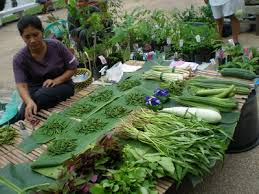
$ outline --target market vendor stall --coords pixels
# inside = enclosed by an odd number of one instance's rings
[[[222,156],[235,130],[243,106],[253,86],[253,82],[241,80],[224,78],[218,73],[214,71],[202,70],[192,73],[176,68],[174,78],[168,71],[168,66],[157,66],[158,62],[145,62],[142,69],[134,73],[126,74],[123,80],[116,85],[103,87],[94,85],[90,85],[69,99],[48,110],[41,110],[36,117],[39,122],[34,125],[25,121],[16,123],[10,126],[15,129],[12,133],[13,138],[6,144],[0,145],[0,153],[1,157],[0,164],[4,170],[2,175],[22,188],[26,188],[33,185],[19,182],[11,173],[9,164],[15,164],[13,171],[19,173],[22,163],[28,163],[27,172],[31,177],[36,176],[34,171],[48,177],[57,178],[62,164],[75,168],[83,168],[76,162],[83,160],[84,154],[96,148],[89,146],[93,143],[104,145],[106,141],[102,140],[103,136],[113,129],[117,130],[124,129],[127,134],[137,142],[141,142],[139,148],[136,143],[123,143],[132,146],[123,148],[123,153],[128,153],[125,157],[130,161],[139,154],[144,158],[145,164],[161,165],[156,167],[156,171],[152,169],[156,174],[157,183],[155,189],[159,193],[164,193],[177,182],[182,180],[187,172],[199,176],[209,170],[205,165],[213,166]],[[152,94],[157,87],[162,86],[160,82],[165,79],[182,79],[181,75],[185,76],[189,86],[200,84],[205,87],[204,80],[208,83],[216,80],[217,84],[210,84],[210,87],[217,87],[219,83],[228,85],[222,95],[230,95],[234,90],[234,107],[232,101],[227,104],[212,104],[216,107],[222,108],[221,117],[218,125],[205,124],[202,120],[192,120],[191,125],[187,124],[188,118],[182,118],[165,113],[160,113],[157,104],[153,100]],[[170,151],[162,144],[167,141],[168,135],[163,134],[168,126],[177,127],[179,122],[179,135],[185,127],[196,126],[205,131],[200,136],[198,131],[184,131],[191,136],[176,136],[174,141],[185,142],[181,147],[187,146],[185,150],[177,149],[182,152],[182,156],[177,152],[173,158]],[[163,90],[155,91],[155,96],[163,102],[164,109],[183,103],[191,104],[193,99],[206,97],[184,98],[177,94],[172,95],[176,90],[175,86],[171,93],[171,101],[164,100],[165,95],[160,95]],[[193,154],[191,146],[195,146],[195,141],[200,141],[201,146],[204,138],[209,142],[215,143],[216,156],[205,147],[199,148],[204,155]],[[140,131],[143,121],[145,125],[151,124],[158,129],[162,127],[163,131],[159,132],[160,136],[154,130],[147,133]],[[188,155],[195,160],[204,160],[204,165],[196,168],[191,161],[180,159]],[[105,189],[117,189],[121,189],[120,179],[112,183],[120,186],[111,186],[112,182],[106,182]],[[36,182],[34,185],[41,183],[48,184],[53,183],[52,179]],[[159,119],[171,116],[163,123],[157,126]],[[65,147],[57,149],[56,145],[62,146],[58,140],[66,142]],[[149,152],[143,152],[142,143],[147,144]],[[99,189],[103,186],[104,182],[100,182],[94,189]],[[150,185],[144,188],[151,189],[153,180],[149,180],[150,175],[148,179]],[[158,112],[154,112],[150,110],[144,110],[140,108],[150,108]],[[163,143],[155,144],[159,139],[163,138]],[[96,177],[92,180],[91,184],[99,181]],[[158,74],[153,72],[158,69],[163,72]],[[227,99],[222,98],[221,103],[225,103]],[[192,92],[186,86],[186,92]],[[169,123],[170,119],[177,119],[173,122]],[[124,122],[120,126],[121,117]],[[132,132],[134,126],[137,133]],[[97,132],[96,128],[103,128]],[[113,173],[120,173],[119,169]],[[155,135],[157,139],[151,140]],[[150,148],[155,148],[159,153]],[[145,96],[151,96],[150,100]],[[203,104],[206,108],[209,104]],[[145,115],[149,117],[143,120]],[[53,129],[49,129],[51,123]],[[198,139],[190,141],[194,137]],[[176,146],[169,143],[168,146]],[[144,166],[138,166],[139,170]],[[0,190],[6,188],[0,186]],[[78,130],[79,134],[73,132]],[[93,124],[88,123],[94,120]],[[124,106],[119,107],[120,103]],[[67,127],[69,131],[65,132]],[[33,171],[28,166],[30,165]]]

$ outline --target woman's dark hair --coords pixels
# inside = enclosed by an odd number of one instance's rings
[[[25,28],[28,28],[26,27],[31,26],[43,32],[44,31],[41,20],[36,16],[28,15],[22,17],[21,18],[18,22],[17,25],[17,27],[20,33],[20,35],[22,35]]]

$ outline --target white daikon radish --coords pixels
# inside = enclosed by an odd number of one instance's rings
[[[169,108],[165,108],[160,111],[162,112],[171,113],[176,115],[179,116],[186,118],[190,118],[194,116],[195,116],[199,119],[203,120],[209,123],[218,123],[221,119],[222,118],[219,112],[215,110],[204,108],[198,108],[180,107],[173,107]]]

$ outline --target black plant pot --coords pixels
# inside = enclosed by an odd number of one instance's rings
[[[244,152],[250,150],[255,147],[259,144],[259,120],[257,104],[257,100],[256,95],[254,90],[249,96],[242,109],[241,112],[240,118],[236,127],[234,134],[233,139],[231,142],[227,151],[227,153],[237,153]]]
[[[194,54],[192,51],[191,53],[183,54],[182,55],[182,59],[185,61],[189,62],[193,62],[195,60],[194,55]]]
[[[226,60],[227,62],[226,58],[218,58],[218,63],[219,65],[223,65],[226,64]]]
[[[106,58],[108,66],[108,68],[110,68],[115,64],[120,61],[122,61],[116,57],[115,57],[110,56]]]
[[[101,76],[101,73],[98,71],[100,71],[102,67],[100,66],[96,66],[98,67],[93,67],[92,70],[92,75],[94,79],[94,80],[98,80]]]
[[[222,35],[223,37],[227,37],[231,35],[232,35],[232,31],[231,24],[229,23],[224,23],[223,26]]]
[[[123,63],[124,62],[123,57],[121,53],[113,53],[111,54],[107,57],[106,58],[108,66],[108,68],[112,67],[113,65],[120,61],[121,62]]]
[[[194,62],[199,63],[197,64],[201,64],[203,62],[208,62],[211,60],[209,59],[215,58],[215,52],[214,54],[213,50],[204,49],[200,50],[201,51],[195,53],[194,56]]]

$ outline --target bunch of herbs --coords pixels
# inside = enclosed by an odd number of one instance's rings
[[[181,181],[187,173],[191,174],[198,177],[202,177],[207,172],[209,172],[209,168],[214,164],[216,160],[222,160],[226,149],[229,136],[221,127],[212,125],[201,121],[194,117],[190,119],[181,118],[171,114],[165,113],[156,113],[149,111],[142,110],[134,113],[131,117],[132,122],[125,122],[123,126],[120,135],[135,139],[151,146],[160,153],[168,157],[172,158],[175,168],[175,174],[174,179],[177,181]]]
[[[82,115],[90,112],[95,108],[96,108],[96,106],[92,104],[84,102],[85,101],[80,101],[74,104],[64,112],[66,116],[67,115],[73,117],[82,117]]]
[[[125,116],[128,112],[129,114],[129,110],[126,108],[120,105],[112,105],[105,108],[105,113],[107,117],[112,118],[119,118]]]
[[[63,117],[65,116],[57,113],[55,113],[51,115],[44,124],[39,129],[39,131],[45,135],[51,136],[62,133],[64,131],[65,131],[71,121],[66,117]]]
[[[125,79],[127,80],[124,80],[117,85],[117,87],[120,89],[118,90],[125,91],[140,85],[142,83],[138,80],[131,80]]]
[[[182,92],[185,87],[186,83],[185,81],[181,80],[176,80],[178,81],[170,82],[160,82],[160,87],[166,89],[167,89],[171,92],[169,93],[174,96],[175,95],[180,96],[178,95],[182,95]]]
[[[107,122],[106,123],[103,119],[97,118],[92,118],[85,120],[80,123],[76,129],[77,132],[87,134],[102,130],[106,126]]]
[[[58,155],[59,155],[74,151],[77,145],[75,140],[73,139],[55,139],[57,140],[52,140],[54,141],[49,144],[51,145],[48,145],[48,153],[53,156]]]
[[[125,97],[128,104],[130,105],[134,105],[138,106],[139,105],[143,105],[145,104],[145,100],[146,94],[140,91],[134,91],[126,95],[126,97]]]
[[[113,91],[108,89],[106,89],[106,90],[95,93],[91,95],[90,96],[90,100],[93,102],[97,103],[101,102],[105,102],[109,100],[113,97]]]
[[[0,128],[0,145],[7,144],[12,144],[14,140],[17,135],[17,134],[16,130],[11,127],[12,126],[6,125],[1,127]]]
[[[87,151],[69,160],[64,163],[64,169],[58,178],[57,182],[45,187],[35,188],[33,189],[41,193],[62,193],[66,194],[71,193],[88,193],[90,189],[97,183],[104,179],[108,169],[112,169],[116,168],[120,165],[122,157],[122,148],[114,138],[109,135],[107,135],[100,140],[96,145],[92,145]],[[101,194],[100,192],[97,194]]]

